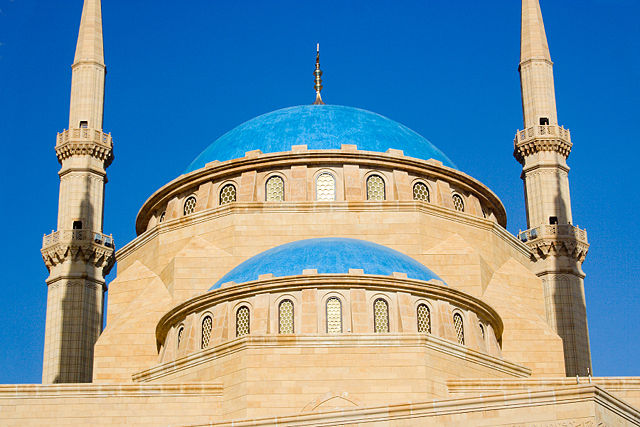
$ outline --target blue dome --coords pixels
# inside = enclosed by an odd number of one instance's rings
[[[216,160],[225,161],[244,157],[246,152],[260,149],[263,153],[290,152],[293,145],[307,145],[309,150],[330,149],[340,149],[342,144],[354,144],[360,150],[379,152],[386,152],[389,148],[403,150],[404,155],[425,160],[434,159],[442,162],[445,166],[457,168],[448,157],[426,139],[405,126],[378,114],[364,110],[350,107],[330,105],[306,105],[277,110],[252,119],[235,128],[219,138],[208,147],[190,164],[185,173],[200,169],[208,163]]]
[[[210,289],[215,289],[228,282],[243,283],[250,281],[257,280],[259,275],[270,273],[277,277],[300,275],[304,269],[316,269],[319,274],[333,274],[348,273],[350,269],[363,269],[365,274],[390,276],[393,272],[406,273],[408,278],[427,281],[432,279],[441,280],[436,274],[414,259],[397,251],[381,245],[366,241],[346,238],[317,238],[293,242],[275,247],[252,257],[240,264],[224,276],[214,285]]]

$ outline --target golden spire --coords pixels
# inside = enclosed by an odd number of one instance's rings
[[[313,105],[324,105],[321,96],[321,91],[323,87],[322,84],[322,79],[321,77],[323,73],[320,69],[319,45],[318,42],[317,46],[316,67],[314,72],[315,78],[315,83],[316,99]]]

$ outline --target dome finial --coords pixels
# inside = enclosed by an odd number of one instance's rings
[[[322,81],[321,77],[323,73],[320,69],[319,43],[317,44],[316,67],[314,72],[315,78],[315,83],[316,99],[313,105],[324,105],[321,96],[321,91],[323,87],[322,85]]]

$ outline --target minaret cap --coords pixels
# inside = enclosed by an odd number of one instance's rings
[[[102,30],[101,0],[85,0],[83,8],[76,50],[74,64],[82,62],[93,62],[104,65],[103,37]]]
[[[521,63],[533,59],[542,59],[551,61],[547,39],[541,11],[539,0],[522,0],[521,46]]]
[[[315,79],[315,86],[314,86],[316,93],[316,97],[315,101],[312,105],[324,105],[321,96],[321,91],[323,87],[322,84],[322,79],[321,77],[323,73],[320,68],[319,44],[318,42],[317,46],[316,65],[314,73]]]

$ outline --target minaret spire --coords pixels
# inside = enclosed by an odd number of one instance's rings
[[[46,280],[48,288],[42,383],[79,383],[92,381],[94,346],[102,330],[104,292],[106,288],[105,278],[114,263],[114,246],[112,236],[103,234],[104,191],[106,180],[106,169],[113,160],[111,135],[102,132],[105,76],[106,72],[103,55],[101,0],[85,0],[72,72],[69,129],[58,134],[55,149],[60,166],[60,188],[57,230],[44,237],[41,252],[50,276]]]
[[[85,127],[95,129],[102,129],[103,123],[104,90],[106,70],[104,56],[101,5],[101,0],[85,0],[82,14],[73,68],[69,125],[69,129]]]
[[[553,74],[553,63],[551,59],[544,25],[540,7],[539,0],[522,0],[521,56],[519,69],[521,77],[524,124],[525,128],[540,124],[558,125]]]
[[[558,125],[552,63],[540,7],[539,0],[522,0],[522,19],[520,72],[524,123],[524,129],[517,132],[514,142],[514,155],[523,167],[521,177],[524,183],[528,230],[520,233],[520,239],[529,246],[535,259],[533,269],[542,281],[545,297],[545,304],[547,321],[563,340],[566,376],[585,375],[591,373],[591,360],[588,334],[582,265],[589,247],[586,231],[573,225],[568,175],[569,169],[566,161],[572,148],[570,132]]]
[[[74,61],[74,65],[83,62],[95,62],[104,66],[103,36],[102,29],[101,0],[85,0],[81,20]]]
[[[323,87],[322,84],[322,79],[321,77],[323,73],[320,68],[320,60],[319,47],[319,43],[317,44],[316,67],[314,73],[315,79],[315,83],[314,87],[316,92],[316,97],[314,105],[324,105],[321,96],[321,91]]]
[[[522,8],[521,37],[521,63],[533,59],[541,59],[551,61],[547,39],[543,21],[540,5],[538,0],[524,0]]]

